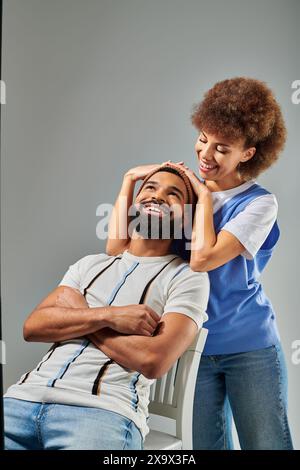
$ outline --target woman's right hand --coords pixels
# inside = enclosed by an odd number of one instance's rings
[[[162,166],[166,165],[168,163],[172,161],[168,159],[168,161],[161,163],[141,165],[133,168],[129,170],[125,173],[125,177],[130,177],[131,180],[135,182],[139,180],[143,180],[147,175],[149,173],[155,169],[157,169]],[[181,164],[184,162],[177,162],[177,164]]]
[[[131,304],[133,305],[117,306],[110,306],[109,321],[108,327],[120,333],[134,335],[151,336],[155,331],[160,320],[160,316],[150,307],[145,304]]]

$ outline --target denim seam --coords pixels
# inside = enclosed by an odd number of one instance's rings
[[[282,377],[280,363],[278,355],[278,351],[276,347],[276,345],[273,346],[276,356],[276,361],[275,359],[277,370],[277,372],[279,380],[279,403],[281,415],[281,419],[283,426],[283,430],[285,447],[289,447],[289,433],[287,420],[285,410],[285,408],[283,404],[282,393]]]
[[[41,433],[40,421],[43,413],[44,405],[45,407],[44,403],[42,403],[39,411],[36,418],[36,428],[38,441],[40,446],[43,447],[43,441]]]
[[[223,449],[226,450],[227,450],[226,443],[226,428],[225,411],[224,407],[223,405],[222,413],[222,417],[223,433]]]
[[[38,417],[38,439],[43,448],[44,446],[44,441],[43,439],[41,427],[46,418],[50,413],[50,412],[54,410],[54,408],[58,405],[55,403],[43,403],[44,409],[42,408],[40,413]]]
[[[125,449],[127,442],[127,438],[129,433],[129,429],[133,422],[134,421],[129,421],[127,427],[125,434],[125,440],[124,445],[122,450],[127,450]]]

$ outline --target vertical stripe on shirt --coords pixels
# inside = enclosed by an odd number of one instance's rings
[[[44,363],[48,361],[52,355],[54,351],[58,346],[61,343],[55,342],[48,351],[49,354],[48,355],[45,360],[42,360],[38,365],[36,369],[33,370],[39,371],[41,367]],[[29,376],[32,371],[29,371],[25,376],[18,384],[20,385],[24,383],[25,383]]]
[[[116,257],[113,261],[98,273],[94,276],[94,277],[84,289],[83,294],[84,297],[86,297],[87,291],[99,276],[104,272],[110,267],[114,264],[115,261],[121,259],[121,257]]]
[[[134,271],[139,264],[139,262],[134,262],[130,268],[126,271],[123,277],[113,290],[110,297],[108,301],[108,305],[111,305],[112,303],[115,299],[117,294],[126,281],[127,277]]]
[[[57,380],[62,379],[69,367],[82,353],[86,348],[90,342],[89,340],[85,339],[82,343],[79,348],[71,358],[64,364],[55,378],[49,380],[47,386],[52,387],[54,387]]]
[[[112,361],[114,360],[110,359],[102,366],[94,382],[94,384],[92,390],[92,395],[100,395],[100,391],[101,381],[106,373],[109,366],[110,365],[114,362]]]
[[[131,389],[133,393],[133,397],[131,403],[132,406],[135,412],[138,408],[139,398],[137,390],[137,384],[140,377],[141,373],[136,373],[138,374],[135,374],[130,385],[130,389]]]
[[[42,361],[41,361],[36,370],[39,371],[41,367],[44,363],[48,361],[57,347],[58,347],[60,343],[59,342],[55,342],[57,343],[54,343],[48,352],[50,352],[50,353],[46,359]]]
[[[174,259],[178,258],[177,256],[173,258],[160,269],[150,280],[145,287],[140,299],[139,304],[143,304],[145,300],[148,290],[149,289],[151,285],[158,276],[170,263],[174,261]]]

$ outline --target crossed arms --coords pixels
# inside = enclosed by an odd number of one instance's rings
[[[94,345],[110,358],[124,367],[140,372],[149,379],[158,378],[165,374],[193,341],[197,332],[196,323],[190,318],[180,313],[173,312],[168,313],[161,319],[148,305],[131,305],[119,307],[109,306],[105,307],[89,308],[85,299],[79,291],[67,286],[59,286],[46,297],[33,311],[24,323],[23,335],[26,341],[55,342],[86,336],[92,341]]]

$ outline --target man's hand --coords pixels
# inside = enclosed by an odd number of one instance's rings
[[[115,306],[110,307],[109,327],[119,333],[137,335],[152,336],[157,327],[160,317],[155,311],[145,304],[134,304],[130,305],[114,307]]]

